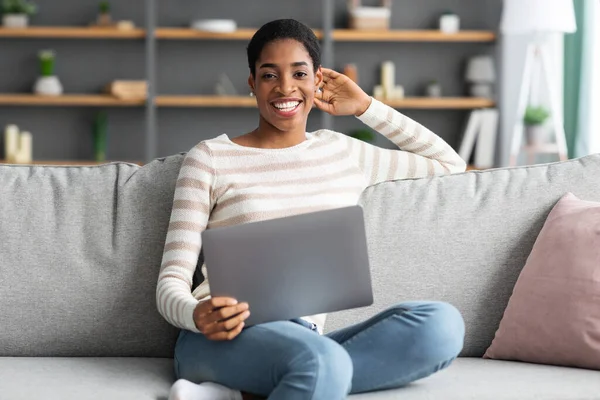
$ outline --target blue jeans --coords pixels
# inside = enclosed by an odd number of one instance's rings
[[[413,381],[430,375],[446,367],[457,357],[463,346],[464,323],[460,314],[452,305],[440,302],[407,302],[392,307],[361,323],[322,336],[301,324],[288,321],[266,323],[244,329],[238,337],[231,341],[210,341],[202,335],[185,330],[181,331],[175,350],[175,377],[198,383],[210,381],[235,389],[273,399],[295,400],[306,399],[343,400],[348,393],[357,393],[401,387]]]

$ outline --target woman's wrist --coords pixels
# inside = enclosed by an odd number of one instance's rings
[[[372,99],[373,98],[365,93],[364,94],[364,95],[359,103],[360,103],[360,105],[359,109],[355,114],[356,117],[358,117],[365,113],[371,104]]]

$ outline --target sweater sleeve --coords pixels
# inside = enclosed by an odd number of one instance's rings
[[[370,127],[387,138],[398,146],[397,150],[385,149],[348,137],[350,151],[358,162],[359,167],[365,175],[369,185],[389,180],[424,177],[450,173],[465,172],[466,164],[450,145],[427,128],[390,107],[373,98],[367,110],[357,118]]]
[[[172,211],[170,219],[156,291],[156,298],[158,311],[167,321],[176,327],[198,332],[193,319],[193,312],[199,301],[192,295],[191,289],[193,277],[201,247],[201,232],[206,229],[210,212],[214,204],[213,194],[216,177],[209,148],[204,143],[200,143],[189,151],[183,161],[176,184]]]

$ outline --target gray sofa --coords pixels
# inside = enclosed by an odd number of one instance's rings
[[[155,287],[170,211],[175,182],[183,155],[175,155],[141,166],[119,163],[93,167],[0,166],[0,400],[166,399],[173,378],[172,353],[177,331],[162,319],[155,308]],[[492,340],[517,277],[552,206],[567,190],[584,199],[600,201],[600,154],[576,160],[545,165],[473,172],[441,177],[383,183],[366,189],[361,199],[365,212],[376,301],[373,307],[329,315],[328,331],[360,320],[389,305],[408,299],[442,300],[452,303],[463,313],[467,328],[463,355],[447,370],[398,390],[352,396],[356,399],[393,399],[414,400],[437,399],[600,399],[600,372],[514,362],[486,360],[480,358]]]

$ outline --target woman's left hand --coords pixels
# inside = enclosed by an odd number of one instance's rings
[[[365,112],[371,103],[371,97],[364,92],[357,84],[348,77],[342,74],[327,68],[322,68],[323,78],[323,84],[320,92],[315,92],[315,105],[320,109],[332,115],[339,116],[350,115],[354,115],[358,116]]]

